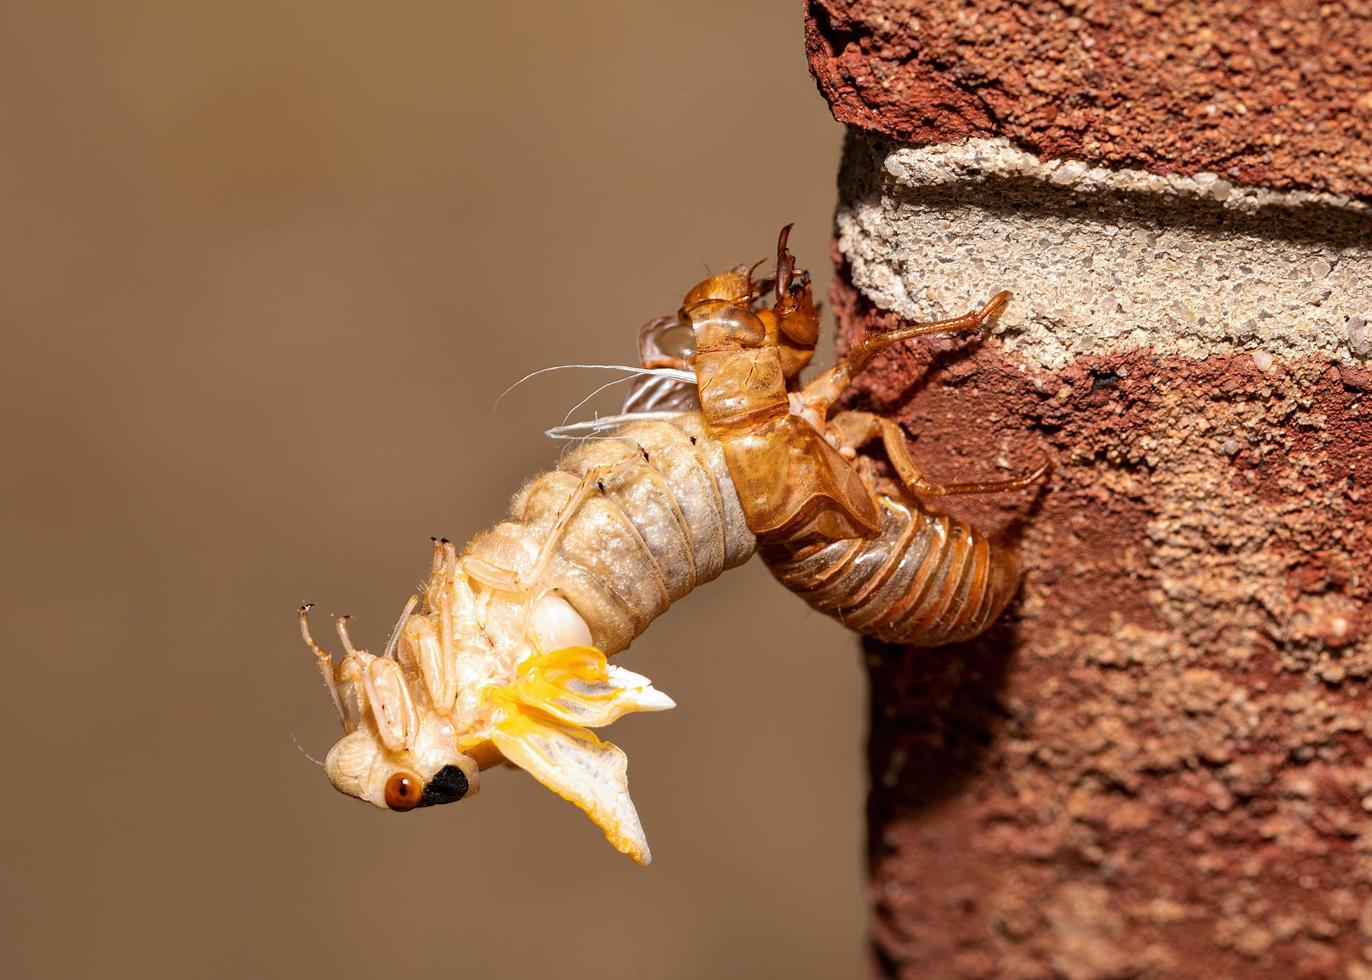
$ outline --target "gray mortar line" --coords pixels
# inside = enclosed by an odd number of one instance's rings
[[[917,322],[955,314],[980,304],[1000,288],[1016,294],[994,331],[1031,366],[1056,369],[1078,356],[1144,348],[1189,358],[1251,351],[1260,367],[1283,358],[1315,356],[1367,360],[1372,353],[1372,209],[1362,202],[1332,195],[1235,186],[1213,174],[1170,176],[1089,166],[1078,161],[1043,161],[999,138],[915,148],[854,132],[845,150],[837,218],[839,244],[856,285],[874,304]]]

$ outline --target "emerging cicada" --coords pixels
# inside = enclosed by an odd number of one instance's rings
[[[1015,591],[1019,573],[1012,553],[971,529],[924,509],[921,496],[1018,490],[1045,474],[1047,465],[1013,480],[940,486],[921,476],[895,423],[864,412],[831,411],[837,398],[876,353],[894,343],[934,333],[977,330],[1005,306],[1007,292],[966,316],[868,337],[834,367],[804,386],[798,382],[818,340],[818,314],[807,273],[796,270],[786,244],[789,227],[780,234],[774,276],[761,280],[742,268],[708,278],[688,292],[677,315],[649,322],[639,334],[641,380],[619,416],[569,428],[591,436],[516,494],[507,520],[471,540],[460,555],[448,540],[435,541],[430,575],[422,593],[411,597],[381,657],[354,648],[345,619],[336,624],[346,654],[338,664],[312,639],[304,606],[299,618],[346,733],[329,752],[325,770],[340,792],[398,811],[461,799],[478,791],[480,771],[503,762],[518,766],[588,813],[615,847],[645,865],[651,856],[627,787],[627,761],[621,750],[592,733],[628,713],[674,707],[646,678],[607,662],[673,602],[759,551],[776,576],[811,605],[868,634],[893,642],[931,646],[976,636],[999,615]],[[879,438],[897,479],[889,480],[855,450]]]

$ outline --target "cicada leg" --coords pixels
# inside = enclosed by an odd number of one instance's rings
[[[302,637],[315,656],[317,666],[323,679],[339,719],[345,731],[349,731],[347,719],[339,693],[331,655],[315,641],[309,627],[308,616],[312,607],[312,603],[306,603],[298,608],[299,627]]]
[[[937,496],[998,493],[1022,489],[1044,476],[1049,471],[1051,463],[1045,462],[1029,473],[1005,480],[944,484],[932,483],[922,473],[910,455],[908,443],[903,432],[895,422],[867,412],[847,411],[835,415],[828,424],[837,437],[841,448],[856,450],[880,437],[887,456],[901,483],[910,493],[921,496]]]
[[[843,392],[866,367],[876,354],[899,342],[927,335],[978,330],[1001,312],[1012,296],[1008,291],[1000,291],[983,308],[946,320],[914,325],[885,333],[868,336],[856,344],[843,359],[832,368],[816,377],[802,388],[799,395],[807,407],[817,411],[822,418]]]

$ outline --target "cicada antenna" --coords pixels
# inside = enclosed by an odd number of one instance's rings
[[[298,608],[298,616],[302,637],[315,656],[317,665],[326,686],[342,727],[347,731],[346,719],[338,692],[334,673],[332,656],[314,640],[309,627],[308,615],[314,604],[306,602]]]

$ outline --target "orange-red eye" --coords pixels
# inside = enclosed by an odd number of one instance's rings
[[[384,790],[384,799],[387,806],[394,811],[403,812],[415,808],[421,801],[423,793],[422,783],[416,775],[404,772],[396,772],[387,781]]]

